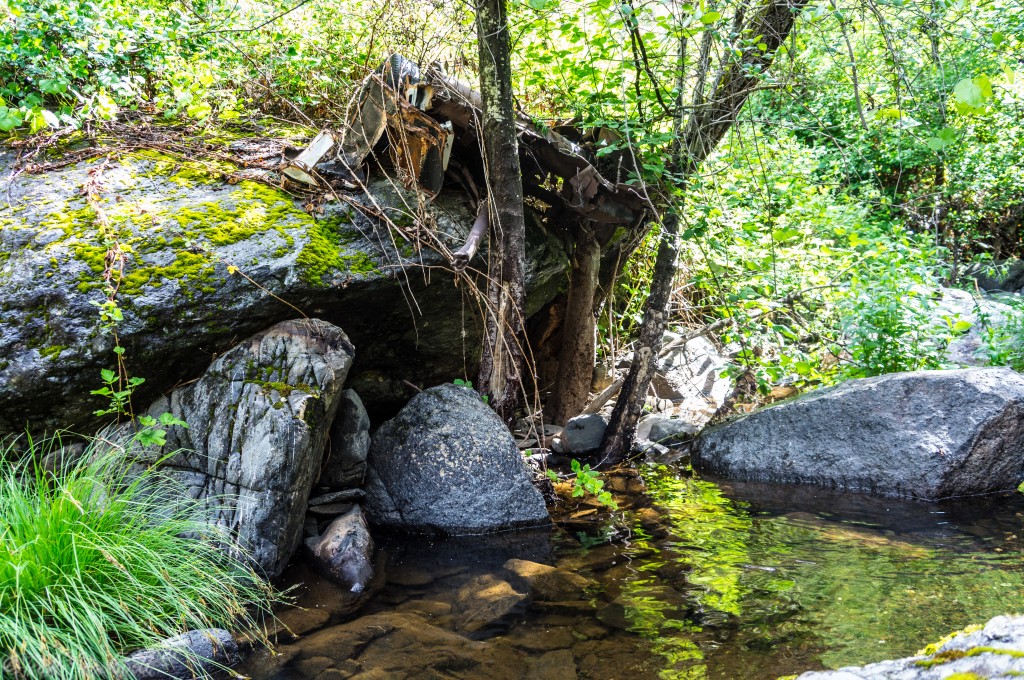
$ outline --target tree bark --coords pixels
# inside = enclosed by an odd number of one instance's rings
[[[706,97],[701,90],[706,80],[707,63],[703,58],[698,75],[698,90],[694,96],[695,108],[686,125],[681,139],[675,140],[673,158],[670,164],[675,172],[685,179],[695,173],[735,122],[746,99],[760,81],[760,76],[771,64],[777,51],[792,30],[797,13],[807,4],[807,0],[769,0],[735,34],[739,36],[760,36],[766,50],[747,45],[740,58],[723,63],[715,74]],[[650,382],[658,367],[658,358],[667,321],[667,308],[674,280],[678,230],[681,205],[669,205],[663,224],[663,230],[656,259],[651,288],[632,363],[616,402],[598,457],[599,463],[618,463],[628,455]],[[744,17],[738,16],[734,23],[740,23]],[[678,88],[681,97],[684,88]]]
[[[489,201],[490,227],[490,246],[487,328],[478,383],[479,390],[489,397],[491,406],[508,425],[512,426],[521,391],[525,341],[524,310],[525,227],[522,182],[519,160],[515,116],[513,109],[510,58],[510,45],[505,0],[480,0],[476,7],[476,25],[478,35],[482,108],[481,139]]]
[[[567,420],[581,413],[588,400],[596,351],[596,323],[593,306],[597,289],[601,252],[600,246],[591,229],[581,226],[572,263],[566,313],[563,324],[562,341],[558,362],[558,373],[551,413],[551,421],[563,426]]]
[[[665,216],[651,284],[651,292],[640,328],[640,333],[634,351],[633,360],[618,397],[598,456],[599,462],[619,462],[628,454],[639,417],[642,412],[649,384],[658,368],[659,353],[666,325],[667,308],[675,275],[678,252],[677,242],[679,219],[677,211],[673,210]]]

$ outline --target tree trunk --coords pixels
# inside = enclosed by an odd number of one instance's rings
[[[761,81],[759,75],[769,68],[779,47],[791,32],[798,12],[807,4],[807,0],[768,0],[748,22],[739,15],[735,21],[744,25],[734,27],[736,36],[760,36],[765,49],[749,45],[744,47],[740,57],[723,63],[710,81],[700,71],[694,111],[687,122],[681,139],[674,140],[675,153],[670,165],[684,180],[696,171],[734,123],[746,99]],[[651,288],[632,364],[620,392],[599,453],[600,462],[616,463],[624,459],[629,452],[650,382],[657,369],[658,356],[667,322],[667,307],[674,280],[680,205],[673,205],[668,208],[664,221]],[[710,82],[710,91],[705,98],[702,91],[704,82]],[[700,67],[705,68],[707,63],[702,58]],[[682,97],[682,86],[677,89]]]
[[[491,405],[507,424],[512,425],[521,391],[525,341],[524,324],[525,229],[522,181],[512,97],[509,36],[506,13],[505,0],[480,0],[476,8],[476,23],[478,36],[482,103],[481,137],[490,209],[490,249],[487,327],[478,383],[479,390],[489,397]]]
[[[558,374],[551,411],[551,421],[562,426],[568,419],[580,414],[588,399],[596,353],[596,323],[593,306],[597,289],[601,251],[599,244],[590,228],[581,227],[571,268],[571,275],[558,364]]]
[[[666,316],[676,270],[678,225],[679,221],[678,213],[674,209],[666,215],[662,229],[651,285],[651,292],[641,325],[639,337],[634,350],[633,360],[618,397],[598,457],[600,463],[621,461],[629,451],[639,417],[642,412],[649,384],[658,368],[658,357],[667,321]]]

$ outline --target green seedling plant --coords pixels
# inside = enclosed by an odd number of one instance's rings
[[[598,502],[612,510],[617,510],[618,506],[611,493],[603,488],[605,483],[601,478],[598,471],[591,469],[589,464],[582,464],[576,459],[572,459],[571,468],[574,475],[572,497],[583,497],[588,494],[595,496]],[[546,473],[552,482],[560,481],[556,471],[549,469]]]
[[[456,379],[453,380],[453,384],[465,387],[469,389],[474,389],[473,382],[468,380]],[[486,404],[490,403],[488,395],[480,395],[481,400]]]

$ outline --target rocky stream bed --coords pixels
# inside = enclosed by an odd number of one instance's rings
[[[584,678],[768,680],[817,668],[834,668],[911,655],[952,631],[1016,609],[1024,584],[1024,568],[1019,537],[1024,499],[1004,494],[965,504],[926,504],[804,488],[713,482],[686,469],[652,465],[613,473],[608,479],[621,507],[615,514],[589,500],[571,499],[563,487],[553,508],[554,528],[485,536],[439,539],[382,536],[378,583],[358,614],[349,614],[353,594],[322,579],[299,562],[284,572],[285,583],[297,584],[296,607],[281,611],[276,653],[257,655],[239,670],[257,680],[322,680],[348,678]]]

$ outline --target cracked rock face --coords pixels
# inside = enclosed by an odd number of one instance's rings
[[[355,350],[342,329],[315,318],[282,322],[242,342],[214,362],[199,380],[177,390],[152,405],[148,412],[155,416],[168,411],[189,423],[189,428],[172,427],[168,430],[164,452],[177,452],[162,464],[178,482],[186,486],[193,497],[204,500],[216,524],[229,530],[259,569],[272,578],[279,575],[301,540],[303,520],[311,488],[319,473],[327,436]]]
[[[823,389],[704,431],[696,442],[693,460],[695,467],[730,479],[757,482],[808,484],[854,491],[932,500],[1015,489],[1024,477],[1024,377],[1008,368],[976,368],[946,371],[918,371],[848,381],[836,387]]]
[[[373,438],[368,462],[366,511],[372,524],[408,532],[448,535],[478,534],[544,524],[550,521],[542,495],[531,483],[529,473],[511,435],[500,419],[471,388],[445,383],[426,390],[414,397],[397,416],[380,427]]]

